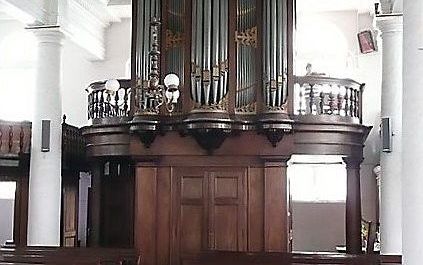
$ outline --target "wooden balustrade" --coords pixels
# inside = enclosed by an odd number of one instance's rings
[[[0,156],[5,157],[16,157],[22,154],[30,152],[31,132],[31,122],[14,122],[4,121],[0,120]]]
[[[131,104],[131,91],[130,80],[120,79],[122,80],[118,80],[120,84],[120,88],[116,91],[111,91],[107,90],[105,85],[107,81],[101,81],[90,84],[86,90],[89,94],[88,95],[88,119],[93,119],[115,117],[125,117],[129,116]]]
[[[20,155],[25,154],[29,154],[31,151],[31,122],[26,121],[20,122],[13,122],[0,120],[0,157],[7,158],[19,158]],[[62,140],[63,160],[72,163],[76,161],[83,161],[85,158],[85,142],[83,137],[79,128],[66,124],[64,119],[62,126]]]
[[[77,164],[79,168],[84,167],[85,161],[85,139],[83,138],[81,130],[77,127],[70,125],[66,123],[66,117],[64,114],[63,118],[62,129],[62,163],[64,167],[69,167],[72,165],[74,168]]]
[[[0,265],[5,264],[36,264],[67,265],[65,264],[74,265],[99,265],[103,264],[112,265],[135,265],[139,264],[139,258],[133,249],[112,249],[90,248],[67,248],[45,247],[26,247],[28,248],[6,249],[0,249]]]
[[[362,96],[364,85],[353,80],[309,75],[311,76],[295,76],[295,82],[293,99],[294,103],[293,115],[327,115],[347,117],[351,118],[356,123],[361,123],[362,119]],[[130,80],[119,80],[121,87],[117,92],[108,91],[105,87],[106,81],[92,83],[87,90],[88,94],[88,119],[97,119],[115,117],[129,117],[131,106],[130,98],[131,91]]]
[[[350,79],[343,79],[320,76],[299,76],[295,77],[294,96],[294,115],[329,115],[346,117],[350,117],[356,122],[362,123],[362,96],[364,85]]]

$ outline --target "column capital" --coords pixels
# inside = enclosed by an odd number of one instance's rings
[[[362,162],[363,162],[363,158],[355,157],[344,157],[342,158],[345,164],[347,169],[359,169]]]
[[[262,159],[264,162],[265,167],[287,167],[287,164],[288,162],[291,158],[291,156],[287,155],[289,156],[263,156]]]
[[[401,16],[388,16],[384,17],[381,17],[377,18],[376,24],[378,29],[380,30],[382,37],[382,39],[384,34],[393,33],[402,33],[403,31],[403,17]]]
[[[27,27],[26,29],[33,32],[39,44],[40,43],[54,43],[62,45],[62,42],[65,36],[60,27],[61,26],[36,26],[32,27]]]

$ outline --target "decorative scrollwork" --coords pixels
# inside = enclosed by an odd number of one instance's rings
[[[168,49],[177,47],[182,45],[184,41],[183,34],[184,33],[178,32],[173,33],[171,30],[167,29],[166,31],[165,44],[165,49],[168,50]]]
[[[256,102],[252,102],[254,103],[247,104],[247,105],[236,108],[236,112],[239,113],[256,113],[256,106],[257,106]]]
[[[257,48],[258,43],[257,36],[257,26],[251,28],[244,30],[246,31],[239,32],[237,31],[235,35],[236,37],[236,42],[241,45],[247,46],[251,46],[255,48]]]

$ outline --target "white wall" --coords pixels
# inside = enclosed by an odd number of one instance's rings
[[[381,55],[380,51],[369,54],[360,54],[357,38],[357,33],[363,30],[373,30],[373,19],[369,13],[360,14],[356,11],[331,11],[333,12],[308,13],[300,13],[298,16],[298,27],[308,27],[307,20],[311,17],[310,22],[322,20],[333,24],[333,28],[342,33],[337,37],[345,42],[348,55],[340,61],[336,60],[334,61],[340,68],[344,68],[346,76],[335,76],[332,72],[327,72],[328,75],[335,77],[349,77],[366,84],[363,97],[363,124],[374,127],[373,128],[365,144],[364,155],[364,160],[362,164],[361,171],[362,211],[363,218],[367,220],[376,221],[377,212],[377,193],[376,180],[372,170],[379,162],[379,126],[381,99],[381,80],[382,74]],[[310,211],[301,211],[294,212],[294,227],[303,227],[296,231],[297,235],[294,234],[298,241],[295,247],[304,250],[316,250],[312,241],[307,242],[306,237],[313,230],[314,220],[309,213],[314,211],[310,205],[302,205],[300,209],[309,208]],[[300,56],[299,61],[303,63],[314,56],[318,59],[315,68],[313,65],[313,71],[320,72],[325,72],[325,69],[319,69],[319,60],[323,60],[321,54],[307,54],[297,50],[297,55]],[[333,233],[339,235],[337,241],[342,241],[341,228],[335,219],[328,219],[325,227],[332,227]],[[341,209],[328,205],[319,205],[323,212],[328,211],[338,211]],[[297,65],[297,73],[302,75],[303,71],[302,66]],[[324,40],[320,38],[316,38],[312,45]],[[324,237],[320,239],[329,243],[330,239]],[[326,35],[321,30],[317,35]],[[297,43],[298,48],[303,44]],[[338,71],[337,74],[342,74],[342,71]],[[336,43],[337,40],[330,40]]]
[[[12,240],[13,238],[13,230],[14,208],[14,200],[12,199],[0,199],[0,246],[5,244],[6,240]]]
[[[301,202],[292,202],[293,222],[293,251],[336,251],[336,245],[345,245],[345,203],[323,203]]]
[[[63,59],[63,85],[62,89],[63,99],[63,113],[67,115],[67,123],[78,126],[87,125],[87,95],[85,89],[91,82],[113,78],[120,78],[125,77],[126,71],[126,64],[130,56],[130,49],[131,37],[130,26],[131,24],[128,18],[119,23],[113,23],[107,31],[106,36],[107,41],[106,58],[104,61],[92,62],[85,59],[85,55],[81,48],[77,46],[69,40],[65,41]]]
[[[80,127],[87,124],[87,96],[85,89],[91,82],[101,80],[112,78],[125,77],[126,71],[126,64],[130,56],[130,47],[131,39],[130,30],[131,26],[130,19],[125,19],[121,22],[112,24],[106,32],[107,46],[106,60],[94,62],[88,60],[84,50],[68,39],[65,39],[63,45],[63,55],[62,59],[63,67],[62,85],[63,113],[67,115],[67,123]],[[14,104],[6,107],[4,103],[0,108],[0,119],[21,119],[32,120],[32,104],[33,96],[31,86],[35,81],[31,77],[21,76],[22,79],[13,87],[0,86],[0,94],[3,95],[9,94],[14,96],[14,100],[8,100]],[[18,33],[26,33],[30,35],[32,34],[25,30],[25,25],[15,20],[0,20],[0,46],[3,39]],[[35,54],[35,49],[36,45],[35,38],[22,42],[22,47],[17,47],[17,51],[21,54],[30,51]],[[36,62],[29,60],[24,62],[26,67],[33,67]],[[0,68],[3,67],[5,55],[0,52],[1,57],[0,64]],[[10,113],[20,110],[23,113],[17,116]]]

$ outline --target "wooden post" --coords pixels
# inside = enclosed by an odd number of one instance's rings
[[[289,157],[265,158],[264,173],[264,196],[265,200],[264,205],[264,235],[265,239],[264,243],[266,252],[288,252],[289,248],[289,242],[288,203],[288,196],[289,198],[287,183],[287,162],[291,158]]]
[[[346,249],[348,254],[362,254],[361,237],[361,202],[360,179],[360,165],[362,161],[362,158],[346,157],[343,159],[346,165],[347,173],[347,188],[346,211]]]
[[[147,265],[155,265],[157,261],[157,244],[156,236],[157,232],[157,175],[158,171],[157,166],[154,162],[139,162],[136,167],[135,186],[135,209],[134,232],[134,246],[135,248],[141,256],[141,263]]]
[[[100,242],[101,234],[100,236],[101,214],[101,180],[103,167],[103,163],[100,161],[96,161],[92,163],[91,172],[91,187],[90,210],[89,230],[88,237],[88,243],[89,247],[100,247]]]

